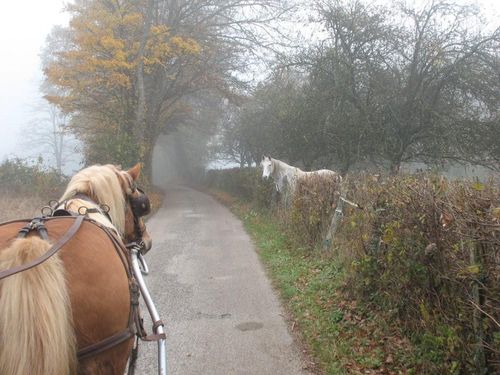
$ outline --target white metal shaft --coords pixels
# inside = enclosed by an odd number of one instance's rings
[[[137,255],[140,265],[141,269],[141,273],[144,275],[148,275],[149,273],[149,269],[144,257],[141,252],[138,252]]]
[[[141,293],[150,315],[153,323],[160,320],[158,312],[151,297],[144,280],[142,276],[138,258],[139,250],[136,248],[132,248],[131,251],[132,266],[134,274],[137,280]],[[166,339],[159,339],[158,342],[158,375],[167,375],[166,350]],[[155,334],[161,334],[165,333],[163,325],[156,328]]]

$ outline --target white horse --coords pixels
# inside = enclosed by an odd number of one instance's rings
[[[302,178],[310,176],[333,176],[342,181],[342,179],[340,175],[332,170],[324,169],[308,172],[302,170],[296,167],[291,166],[280,160],[274,159],[269,156],[263,156],[260,164],[263,169],[263,173],[262,178],[267,179],[271,177],[274,180],[277,192],[282,192],[285,185],[285,179],[288,184],[292,195],[295,191],[297,181]]]

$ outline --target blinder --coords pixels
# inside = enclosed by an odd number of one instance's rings
[[[151,206],[150,201],[148,197],[142,189],[136,187],[136,191],[140,193],[138,197],[129,196],[129,200],[132,211],[135,217],[140,217],[145,216],[151,212]]]

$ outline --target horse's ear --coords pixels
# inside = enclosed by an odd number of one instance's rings
[[[141,171],[142,167],[142,163],[137,163],[134,167],[130,168],[127,172],[132,178],[135,182],[139,178]]]

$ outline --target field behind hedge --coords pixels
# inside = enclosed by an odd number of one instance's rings
[[[483,183],[476,181],[448,181],[440,176],[422,175],[387,177],[364,175],[348,176],[340,186],[336,181],[313,178],[299,181],[295,197],[281,197],[274,192],[272,183],[261,180],[259,170],[249,168],[208,172],[206,183],[212,189],[223,190],[247,202],[256,209],[267,211],[298,247],[307,249],[311,257],[323,258],[327,256],[343,265],[346,273],[343,292],[354,300],[366,311],[376,312],[380,318],[398,327],[399,332],[412,343],[416,373],[471,374],[486,374],[500,371],[500,187],[493,181]],[[344,204],[343,215],[330,243],[324,241],[332,223],[332,216],[338,204],[340,193],[346,198],[360,205],[360,209]]]
[[[26,219],[41,215],[41,208],[46,205],[52,200],[56,200],[60,198],[69,182],[70,177],[58,174],[55,170],[43,166],[39,163],[29,163],[21,159],[13,159],[11,160],[5,160],[0,166],[0,223],[7,221],[21,218]],[[139,184],[143,190],[147,193],[150,199],[152,207],[152,215],[162,204],[164,192],[159,188],[149,184],[141,177]]]

